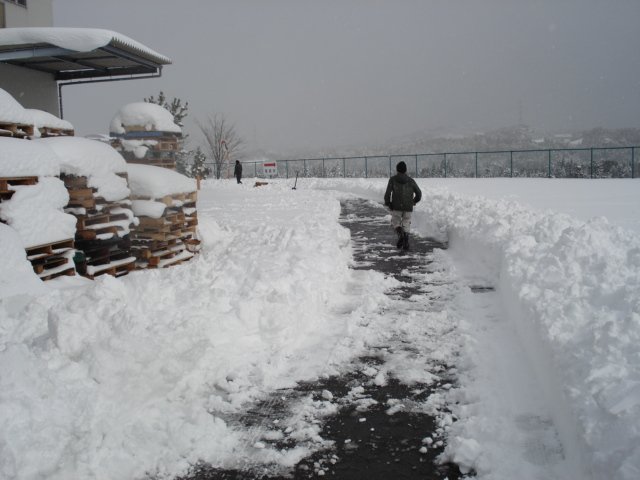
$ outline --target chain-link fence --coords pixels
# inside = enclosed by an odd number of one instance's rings
[[[265,178],[262,164],[277,162],[277,178],[310,177],[331,178],[386,178],[395,173],[395,166],[401,161],[406,162],[408,174],[416,178],[445,177],[479,178],[502,177],[594,178],[638,178],[640,171],[640,160],[638,156],[638,145],[627,147],[610,147],[563,149],[484,151],[472,152],[453,152],[401,155],[320,158],[255,161],[243,161],[243,176],[248,177]]]

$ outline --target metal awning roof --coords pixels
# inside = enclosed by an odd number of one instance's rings
[[[49,73],[58,81],[62,82],[110,77],[159,75],[163,65],[170,64],[170,59],[121,34],[105,30],[81,29],[26,29],[0,29],[0,62]]]

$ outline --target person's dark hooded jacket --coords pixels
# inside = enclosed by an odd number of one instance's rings
[[[413,211],[413,207],[421,200],[421,191],[414,180],[405,173],[400,172],[390,178],[388,184],[384,197],[385,205],[392,210],[404,211],[409,212]]]

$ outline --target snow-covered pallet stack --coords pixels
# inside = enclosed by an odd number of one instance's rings
[[[69,201],[64,211],[76,217],[75,246],[79,253],[76,259],[78,273],[92,279],[99,275],[108,274],[115,276],[125,275],[135,268],[136,257],[132,255],[130,248],[130,227],[137,221],[132,213],[126,176],[126,164],[123,158],[107,144],[85,138],[63,137],[42,139],[37,142],[45,144],[55,151],[63,161],[61,177],[69,194]]]
[[[75,275],[75,266],[73,260],[75,254],[74,241],[75,222],[73,217],[64,213],[62,209],[67,200],[66,190],[58,177],[60,172],[59,159],[51,150],[36,142],[15,138],[0,137],[0,221],[13,229],[26,251],[26,258],[31,264],[34,271],[41,280],[48,280],[64,275]]]
[[[69,194],[70,199],[65,211],[75,216],[77,220],[76,235],[76,248],[83,253],[84,258],[78,261],[78,273],[91,278],[103,274],[110,274],[114,276],[122,276],[135,269],[135,259],[131,254],[130,247],[129,226],[132,222],[131,203],[128,198],[117,201],[108,201],[96,194],[96,189],[88,187],[88,177],[62,174],[61,178],[64,182]]]
[[[111,122],[110,133],[112,139],[112,146],[120,152],[128,163],[150,165],[175,170],[177,154],[181,146],[182,136],[181,128],[173,122],[173,117],[169,111],[159,105],[143,102],[139,102],[126,105],[118,112]]]
[[[195,207],[188,207],[189,215],[185,214],[185,205],[195,205],[196,197],[196,192],[191,192],[163,196],[160,200],[148,197],[132,197],[138,208],[146,202],[164,203],[164,211],[160,217],[139,215],[139,225],[132,232],[132,251],[138,259],[137,264],[139,268],[158,268],[178,264],[190,259],[196,251],[199,241],[195,239],[197,220],[193,211]]]
[[[132,252],[136,255],[138,268],[158,268],[179,264],[192,258],[200,244],[196,237],[197,216],[195,210],[196,195],[194,181],[175,172],[147,165],[129,165],[129,172],[132,195],[132,207],[139,220],[139,226],[132,228]]]

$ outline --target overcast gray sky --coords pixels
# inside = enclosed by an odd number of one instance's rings
[[[54,26],[107,28],[124,34],[173,59],[173,64],[165,67],[162,78],[64,87],[65,116],[81,134],[105,132],[118,107],[161,91],[190,102],[187,131],[198,137],[193,120],[214,113],[225,113],[252,146],[276,149],[364,144],[411,132],[446,127],[450,132],[486,129],[517,124],[521,115],[525,124],[544,129],[575,129],[597,127],[640,127],[640,0],[352,0],[292,1],[246,0],[222,1],[190,0],[54,0]]]

